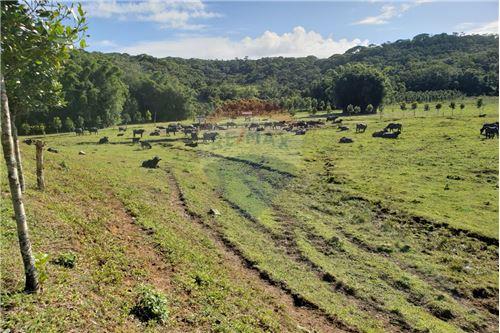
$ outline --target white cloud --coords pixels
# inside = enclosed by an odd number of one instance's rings
[[[88,12],[90,17],[113,18],[124,20],[142,21],[156,23],[162,28],[166,28],[190,30],[202,29],[204,25],[191,23],[196,19],[208,19],[222,16],[218,13],[212,12],[207,10],[205,4],[200,0],[172,0],[168,1],[156,0],[150,0],[138,2],[122,2],[115,0],[110,1],[103,0],[99,1],[90,1],[84,3],[84,9]]]
[[[422,4],[428,3],[434,0],[415,0],[417,1],[406,3],[398,4],[387,4],[382,6],[380,10],[380,14],[375,16],[369,16],[365,18],[358,21],[354,22],[354,24],[363,25],[380,25],[388,23],[391,19],[396,17],[400,17],[407,11]]]
[[[498,19],[497,21],[493,21],[484,23],[463,23],[456,27],[458,28],[456,29],[463,30],[464,33],[469,34],[498,34],[499,32],[499,28]]]
[[[328,57],[334,54],[342,53],[355,46],[361,45],[368,46],[368,40],[353,39],[353,40],[341,39],[337,41],[330,37],[324,37],[320,34],[313,31],[306,31],[303,27],[297,26],[291,32],[280,35],[274,32],[268,31],[255,38],[246,37],[238,41],[233,41],[225,37],[188,37],[174,40],[156,41],[147,41],[115,50],[135,55],[144,53],[159,57],[169,56],[187,58],[220,59],[230,59],[248,57],[253,59],[257,58],[282,56],[287,57],[299,57],[313,55],[320,58]]]
[[[118,46],[114,41],[110,40],[94,40],[96,41],[91,41],[89,42],[89,46],[95,47],[108,48],[113,48]]]

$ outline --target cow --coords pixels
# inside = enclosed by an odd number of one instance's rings
[[[193,133],[192,131],[190,135],[191,141],[198,141],[199,137],[198,139],[198,132],[194,131]]]
[[[177,131],[179,131],[177,126],[175,125],[169,125],[166,129],[166,134],[169,135],[171,134],[169,133],[173,133],[175,137]]]
[[[350,138],[346,137],[342,137],[339,141],[339,143],[351,143],[354,141]]]
[[[160,136],[160,130],[156,130],[152,132],[151,131],[150,136]]]
[[[343,119],[338,118],[334,120],[331,122],[334,124],[341,124],[343,120]]]
[[[127,127],[123,127],[121,126],[119,127],[118,128],[119,132],[125,132],[127,129]]]
[[[140,142],[140,138],[137,138],[133,137],[132,140],[132,144],[134,144]]]
[[[105,144],[109,143],[109,139],[106,135],[105,137],[101,138],[98,143],[99,144]]]
[[[347,126],[338,126],[338,131],[348,131],[349,129],[349,127]]]
[[[34,140],[32,139],[27,139],[23,141],[25,144],[30,145],[34,143]]]
[[[84,135],[84,130],[81,128],[75,128],[75,133],[77,136],[80,135]]]
[[[119,137],[124,136],[124,133],[118,133],[117,136]]]
[[[216,132],[206,132],[204,133],[203,134],[203,142],[206,142],[210,140],[211,140],[213,143],[219,134]]]
[[[98,128],[96,127],[92,127],[88,128],[88,130],[91,135],[93,133],[98,134]]]
[[[152,149],[152,147],[150,143],[145,141],[141,141],[141,148],[144,149]]]
[[[389,123],[385,128],[386,133],[387,131],[394,132],[392,131],[396,130],[401,133],[403,125],[399,123]]]
[[[384,133],[387,133],[387,131],[383,130],[381,131],[377,131],[372,134],[372,137],[382,137]]]
[[[357,123],[356,126],[356,133],[364,133],[367,128],[367,124],[361,123]]]
[[[483,124],[483,127],[479,130],[479,134],[483,134],[487,137],[485,138],[489,139],[492,133],[494,138],[495,136],[495,132],[497,133],[496,135],[498,136],[498,121],[494,123],[487,123]]]
[[[339,116],[330,115],[328,117],[327,115],[326,121],[329,121],[334,122],[338,117]]]
[[[59,152],[58,149],[50,147],[47,149],[48,152],[57,153]]]
[[[251,123],[248,127],[248,130],[256,129],[259,128],[259,124],[255,123]]]
[[[146,131],[143,129],[134,129],[133,132],[133,137],[135,138],[136,133],[138,136],[139,134],[142,139],[143,133]]]
[[[303,128],[304,129],[299,129],[295,131],[295,135],[305,135],[307,131],[307,129]]]
[[[157,156],[156,156],[149,160],[143,161],[141,166],[145,168],[158,168],[158,164],[161,159]]]
[[[398,137],[401,133],[402,132],[398,131],[396,132],[384,132],[381,137],[383,138],[392,139],[397,139]]]

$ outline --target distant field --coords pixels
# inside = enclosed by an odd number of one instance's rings
[[[272,135],[249,133],[241,128],[223,131],[220,140],[190,148],[182,142],[183,135],[144,138],[154,145],[149,151],[130,144],[131,127],[142,127],[152,131],[153,125],[130,126],[125,137],[117,137],[118,129],[105,129],[98,136],[66,134],[45,136],[46,143],[59,149],[59,154],[46,153],[48,190],[43,194],[34,189],[34,147],[22,145],[29,185],[26,197],[35,252],[46,252],[53,257],[68,250],[77,253],[79,262],[73,271],[48,263],[48,278],[40,295],[28,296],[17,293],[22,279],[20,257],[7,254],[18,253],[11,204],[2,199],[2,252],[4,328],[31,331],[63,331],[104,327],[109,330],[160,331],[294,331],[306,330],[345,332],[492,332],[498,330],[498,139],[484,140],[478,135],[481,124],[498,120],[498,99],[486,99],[485,118],[479,118],[473,100],[467,100],[465,111],[456,110],[453,118],[445,102],[445,115],[418,110],[415,118],[410,110],[404,116],[394,107],[387,107],[384,116],[344,117],[344,124],[350,127],[349,132],[339,132],[331,125],[297,136],[279,131],[267,131]],[[137,286],[144,281],[164,292],[169,300],[170,318],[166,326],[144,325],[129,315]],[[371,137],[371,133],[391,121],[403,123],[403,133],[396,141]],[[140,169],[141,161],[156,155],[162,157],[159,170]],[[367,122],[367,133],[354,134],[354,123]],[[109,135],[112,144],[97,146],[98,137]],[[342,135],[354,139],[353,144],[338,144]],[[211,207],[219,211],[221,215],[210,215]],[[2,186],[6,177],[2,168]]]

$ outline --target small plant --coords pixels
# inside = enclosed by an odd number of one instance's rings
[[[48,276],[47,269],[47,265],[49,261],[49,255],[46,253],[38,253],[34,255],[35,263],[35,267],[37,271],[39,284],[41,285],[47,280]]]
[[[136,316],[139,320],[143,322],[147,322],[152,320],[160,323],[164,323],[168,318],[168,310],[167,301],[165,295],[160,292],[155,290],[152,286],[145,285],[141,285],[139,289],[138,296],[138,300],[135,306],[132,308],[131,313]]]
[[[60,255],[55,259],[52,262],[55,264],[68,268],[74,268],[76,263],[76,255],[71,252],[67,252],[69,253],[64,253]]]

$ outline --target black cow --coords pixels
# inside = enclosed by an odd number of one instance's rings
[[[353,139],[346,137],[342,137],[339,141],[339,143],[353,143]]]
[[[142,139],[143,133],[146,131],[143,129],[134,129],[133,132],[133,137],[135,138],[136,133],[138,136],[139,134]]]
[[[140,138],[137,138],[133,137],[132,140],[133,145],[134,144],[140,142]]]
[[[480,134],[483,135],[483,133],[486,137],[487,138],[491,138],[495,136],[495,135],[498,136],[499,123],[497,122],[493,123],[485,123],[480,130]]]
[[[142,141],[141,144],[141,148],[144,149],[152,149],[152,147],[150,143],[145,141]]]
[[[403,125],[399,123],[389,123],[385,128],[386,133],[387,131],[394,132],[392,131],[396,130],[401,133]]]
[[[219,134],[216,132],[207,132],[203,134],[203,142],[206,142],[210,140],[213,142],[214,142]]]
[[[23,141],[25,144],[30,145],[34,143],[34,140],[30,139],[27,139]]]
[[[124,133],[118,133],[117,136],[119,137],[124,136]]]
[[[169,133],[173,133],[175,137],[177,131],[179,131],[178,127],[174,125],[169,125],[166,129],[166,134],[169,135],[171,134]]]
[[[158,164],[161,159],[157,156],[156,156],[149,160],[143,161],[141,166],[145,168],[158,168]]]
[[[77,136],[80,135],[84,135],[84,130],[81,128],[75,128],[75,133]]]
[[[98,134],[98,128],[96,127],[90,127],[88,130],[91,135],[93,133]]]
[[[53,153],[58,153],[58,149],[50,147],[46,150]]]
[[[348,131],[349,129],[349,127],[345,126],[339,126],[338,129],[340,131]]]
[[[123,132],[121,131],[125,132],[127,129],[127,127],[123,127],[121,126],[119,127],[118,128],[119,132]]]
[[[152,132],[151,131],[150,136],[160,136],[160,130],[156,130]]]
[[[98,143],[99,144],[105,144],[109,143],[109,139],[106,135],[105,137],[101,138]]]
[[[367,128],[367,124],[361,123],[357,123],[356,126],[356,132],[359,133],[364,133]]]
[[[382,137],[384,133],[387,133],[387,131],[383,130],[381,131],[377,131],[372,134],[372,137]]]
[[[383,133],[381,137],[383,138],[394,139],[398,138],[398,136],[402,133],[399,131],[397,132],[387,132]]]

